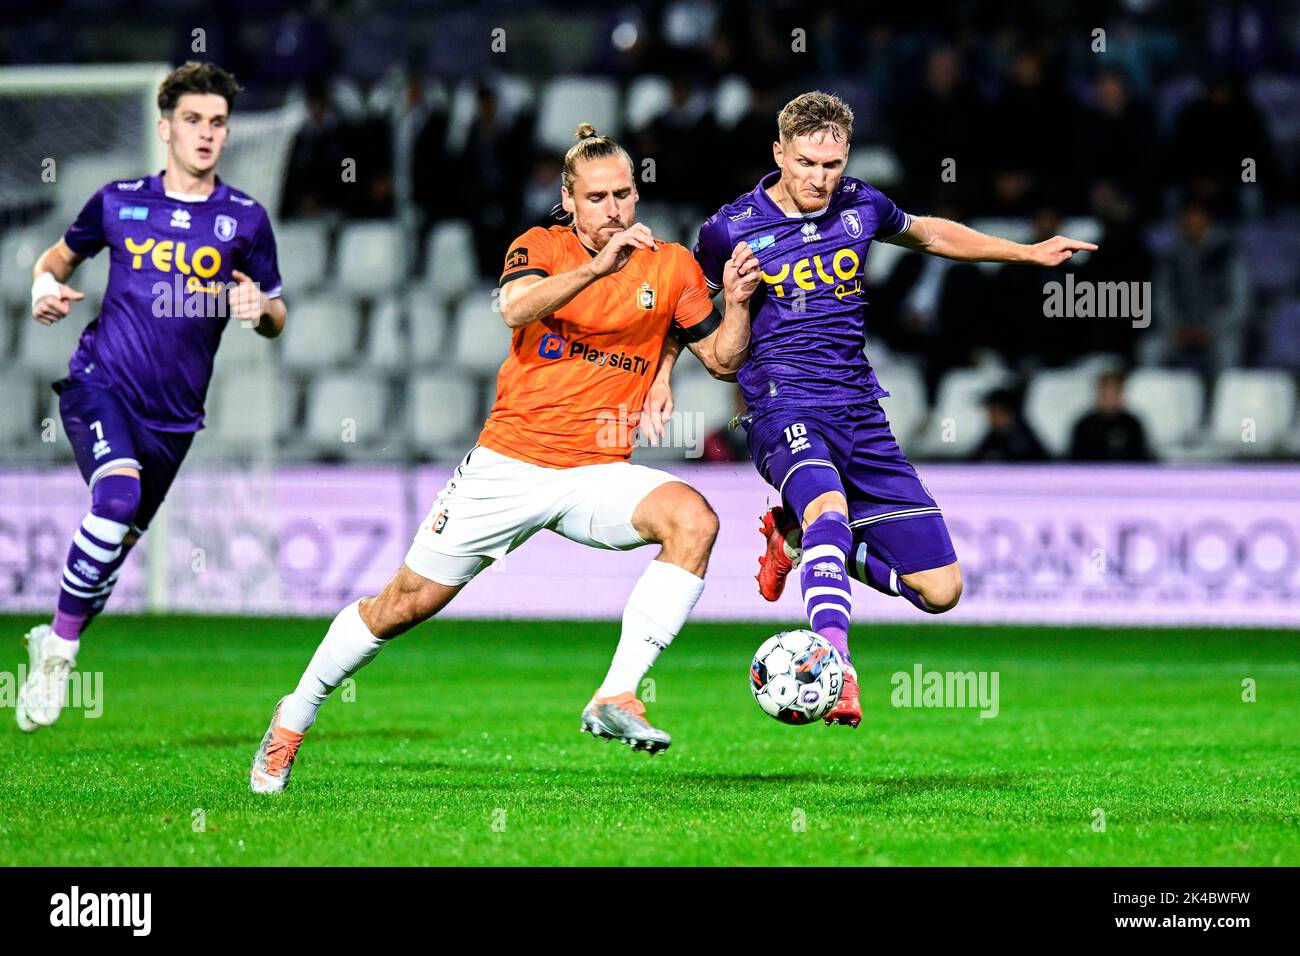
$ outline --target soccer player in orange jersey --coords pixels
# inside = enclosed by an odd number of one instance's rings
[[[719,523],[700,493],[670,474],[630,463],[632,432],[653,388],[667,390],[656,377],[671,334],[685,342],[715,376],[734,375],[749,347],[749,300],[759,281],[757,259],[742,242],[725,265],[723,314],[714,308],[703,273],[686,247],[657,240],[634,216],[638,197],[631,160],[618,144],[584,124],[565,159],[560,200],[573,225],[529,229],[510,246],[501,279],[500,312],[513,333],[511,350],[498,375],[497,398],[477,444],[460,463],[419,528],[404,564],[379,595],[355,601],[338,614],[294,691],[279,701],[251,768],[250,787],[258,793],[285,789],[298,748],[329,693],[373,658],[387,641],[433,616],[482,570],[544,528],[595,548],[626,550],[657,542],[662,548],[633,589],[624,611],[621,636],[607,675],[582,714],[581,729],[655,754],[669,747],[671,736],[649,724],[635,691],[641,678],[679,631],[699,596]]]

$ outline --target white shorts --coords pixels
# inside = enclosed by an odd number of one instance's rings
[[[634,510],[647,495],[665,483],[680,480],[670,474],[627,462],[614,462],[568,468],[550,468],[520,461],[476,445],[457,467],[418,529],[404,563],[423,577],[452,587],[469,581],[490,564],[514,550],[538,531],[547,528],[573,541],[601,549],[626,550],[647,544],[631,524]]]

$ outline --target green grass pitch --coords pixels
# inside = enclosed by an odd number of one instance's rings
[[[353,701],[331,699],[304,745],[289,793],[259,798],[247,789],[247,769],[276,697],[291,689],[326,625],[320,620],[107,616],[86,635],[80,666],[103,673],[103,715],[95,720],[69,709],[55,728],[20,734],[8,709],[0,730],[0,862],[12,865],[532,865],[1280,865],[1300,862],[1300,636],[1293,632],[876,626],[859,619],[854,636],[866,718],[861,729],[783,726],[761,714],[746,686],[750,654],[773,628],[760,624],[691,624],[656,666],[651,716],[676,739],[669,753],[655,758],[578,734],[579,713],[603,673],[618,633],[616,623],[506,623],[435,621],[400,639],[359,676]],[[889,675],[920,662],[926,670],[999,672],[1000,713],[982,720],[973,709],[895,709]],[[11,637],[0,665],[11,683],[22,654],[17,638],[35,619],[8,615],[0,625]],[[1245,677],[1255,680],[1256,702],[1242,701]]]

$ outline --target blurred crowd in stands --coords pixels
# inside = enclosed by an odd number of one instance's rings
[[[1209,384],[1227,369],[1300,365],[1300,7],[1270,0],[1107,0],[1086,4],[962,0],[938,5],[802,0],[665,0],[627,4],[495,2],[464,4],[419,0],[334,3],[237,0],[207,29],[207,57],[231,66],[246,85],[250,108],[300,96],[306,115],[293,145],[280,212],[281,220],[399,219],[420,239],[443,220],[470,222],[482,280],[493,281],[508,241],[529,225],[547,222],[559,190],[560,149],[537,125],[546,86],[562,77],[591,77],[620,90],[622,112],[615,130],[636,160],[654,159],[655,179],[642,185],[642,198],[696,223],[769,171],[776,113],[790,96],[813,87],[839,92],[856,110],[855,149],[872,151],[884,191],[909,212],[980,222],[1018,222],[1027,242],[1048,238],[1083,216],[1095,223],[1100,252],[1047,272],[902,256],[870,285],[869,330],[889,351],[918,363],[931,405],[946,373],[991,359],[1024,377],[1100,352],[1116,362],[1097,382],[1097,406],[1074,429],[1070,454],[1079,459],[1150,458],[1140,424],[1123,410],[1123,371],[1140,365],[1193,370]],[[1125,321],[1043,318],[1044,285],[1067,275],[1096,282],[1152,283],[1154,326],[1145,330]],[[991,429],[975,456],[995,460],[1047,457],[1020,414],[1021,389],[999,387],[984,397]],[[17,20],[4,31],[10,61],[34,60],[51,51],[49,29]],[[638,107],[639,81],[662,77],[663,93],[647,110]],[[105,0],[61,5],[105,17],[128,5]],[[194,3],[145,1],[130,9],[166,8],[177,23]],[[60,53],[90,49],[86,36],[59,32]],[[734,439],[720,435],[710,456],[744,453]],[[191,58],[188,27],[177,35],[177,59]],[[340,163],[356,159],[356,183],[339,178]]]

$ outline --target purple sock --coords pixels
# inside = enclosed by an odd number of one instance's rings
[[[125,475],[108,475],[97,481],[92,493],[92,507],[73,536],[61,582],[61,589],[52,628],[61,638],[77,641],[87,625],[102,608],[115,584],[125,551],[123,542],[139,503],[140,483],[137,478]]]
[[[852,535],[845,516],[833,513],[820,515],[804,532],[802,541],[803,557],[800,571],[802,588],[810,628],[828,640],[840,653],[845,662],[849,664],[848,635],[852,607],[850,578],[846,567],[847,557],[852,545]]]
[[[859,542],[855,550],[855,559],[850,570],[854,578],[883,593],[892,596],[902,596],[926,613],[935,613],[917,592],[901,580],[894,568],[872,552],[866,542]]]

